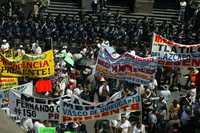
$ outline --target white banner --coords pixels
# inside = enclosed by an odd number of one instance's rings
[[[105,102],[94,104],[95,103],[88,104],[90,103],[85,103],[83,100],[78,97],[74,97],[73,101],[63,101],[61,105],[61,121],[62,123],[80,121],[85,121],[101,119],[106,118],[110,118],[115,119],[111,116],[115,116],[115,117],[117,120],[116,115],[120,113],[128,111],[131,112],[140,111],[141,109],[140,104],[141,106],[141,97],[137,94],[132,95],[127,97],[123,97],[113,100],[115,101],[111,100],[111,99]]]
[[[2,101],[8,100],[9,96],[9,91],[11,90],[21,93],[32,96],[33,90],[33,83],[31,80],[31,82],[21,85],[11,88],[7,89],[0,90],[0,96],[1,104],[5,104],[1,102],[4,102]],[[4,105],[1,107],[6,107]]]
[[[51,99],[43,98],[39,98],[15,92],[16,91],[10,91],[9,95],[9,99],[10,101],[9,106],[10,110],[11,110],[19,116],[26,118],[27,117],[34,119],[45,120],[55,121],[59,121],[59,100],[62,99],[70,99],[70,97],[65,96],[61,98],[55,98]]]
[[[199,44],[189,45],[185,45],[176,43],[165,38],[159,35],[155,34],[154,33],[152,44],[152,49],[151,56],[158,59],[158,64],[165,66],[172,67],[176,66],[177,67],[199,67],[200,69],[200,46]]]

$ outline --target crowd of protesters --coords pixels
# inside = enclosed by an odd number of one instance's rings
[[[0,14],[0,38],[2,41],[1,49],[6,50],[15,46],[16,51],[16,55],[21,56],[26,53],[40,54],[44,51],[48,49],[54,48],[56,67],[55,65],[56,73],[54,82],[53,92],[48,92],[44,94],[36,95],[42,97],[58,97],[62,95],[70,95],[75,94],[85,100],[93,102],[102,102],[108,100],[110,96],[119,91],[125,96],[129,96],[137,90],[141,90],[142,102],[142,119],[138,113],[122,114],[120,119],[112,120],[97,121],[94,127],[96,132],[113,133],[146,133],[144,132],[153,133],[159,132],[178,133],[194,133],[200,123],[199,117],[200,113],[200,104],[198,92],[200,85],[200,71],[192,67],[188,76],[188,80],[184,87],[189,90],[186,94],[179,98],[175,99],[171,102],[172,98],[170,88],[177,87],[181,92],[182,85],[180,85],[180,70],[176,69],[170,72],[167,68],[158,68],[155,80],[148,86],[138,85],[122,81],[111,79],[104,77],[93,77],[93,63],[86,65],[79,64],[79,61],[84,58],[91,59],[86,62],[95,62],[99,48],[104,45],[108,45],[113,47],[121,54],[126,51],[133,50],[141,56],[145,56],[151,48],[151,39],[154,32],[176,42],[186,44],[193,44],[200,43],[200,19],[199,21],[200,12],[198,12],[188,20],[183,20],[181,15],[179,21],[175,20],[172,22],[163,21],[162,23],[156,23],[154,19],[146,17],[140,20],[134,21],[128,19],[124,20],[120,13],[112,14],[108,8],[105,12],[95,13],[95,15],[74,15],[71,20],[68,15],[58,15],[55,19],[49,14],[46,18],[40,14],[31,16],[25,19],[24,13],[21,7],[13,5],[11,13],[10,14],[5,5],[1,5]],[[86,125],[79,123],[68,123],[60,127],[57,132],[63,132],[67,130],[76,131],[80,133],[86,133]],[[53,126],[51,122],[44,122],[27,119],[22,125],[25,130],[34,130],[39,127],[49,126]],[[74,68],[68,64],[58,55],[66,54],[72,58],[75,62]],[[70,49],[71,44],[78,44],[75,52]],[[49,40],[56,43],[58,45],[49,46]],[[114,19],[114,23],[110,22]]]

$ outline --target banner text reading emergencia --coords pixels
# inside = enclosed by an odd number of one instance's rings
[[[6,76],[23,77],[21,76],[33,77],[37,78],[38,77],[48,77],[54,75],[54,62],[53,51],[51,50],[46,52],[45,52],[40,55],[30,55],[26,54],[22,57],[19,59],[17,59],[11,60],[1,55],[0,70],[0,75],[2,76]]]

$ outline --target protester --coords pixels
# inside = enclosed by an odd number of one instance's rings
[[[188,3],[184,0],[180,0],[180,7],[179,16],[178,20],[180,21],[184,21],[185,16],[185,12],[187,4]]]
[[[98,1],[97,0],[93,0],[92,3],[91,7],[92,6],[93,13],[96,14],[98,9]]]
[[[1,50],[5,51],[9,50],[10,46],[8,42],[6,42],[8,41],[4,39],[2,42],[1,49]]]
[[[136,124],[133,128],[133,132],[131,133],[146,133],[145,129],[145,125],[139,122],[137,123]]]
[[[119,125],[119,129],[120,127],[119,131],[120,129],[121,133],[129,133],[130,131],[130,129],[131,125],[129,121],[128,121],[126,116],[122,115],[121,118],[121,123]]]

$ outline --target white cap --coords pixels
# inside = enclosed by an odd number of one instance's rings
[[[6,43],[8,41],[5,39],[3,39],[3,43]]]
[[[23,45],[20,45],[20,48],[23,48]]]
[[[67,48],[66,44],[64,47],[63,45],[63,49],[67,49]]]

